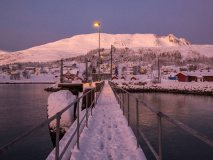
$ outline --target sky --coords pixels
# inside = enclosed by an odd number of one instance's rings
[[[171,33],[172,34],[179,38],[185,38],[193,44],[213,44],[213,0],[0,0],[0,50],[11,51],[15,51],[27,49],[36,46],[81,34],[88,34],[98,32],[98,28],[93,27],[94,22],[101,22],[101,33],[118,34],[133,34],[138,33],[145,34],[152,33],[158,36],[166,36]]]

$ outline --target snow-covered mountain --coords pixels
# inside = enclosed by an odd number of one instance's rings
[[[59,60],[62,58],[67,58],[87,54],[88,51],[98,48],[98,43],[99,39],[98,33],[92,33],[94,34],[78,35],[74,36],[70,38],[63,39],[58,41],[49,43],[39,46],[34,47],[26,50],[13,52],[0,52],[0,65],[5,64],[17,62],[29,62],[27,61],[36,62],[44,62],[48,61]],[[192,44],[185,39],[181,38],[180,39],[171,34],[166,37],[159,37],[153,34],[111,34],[101,33],[101,47],[106,49],[111,47],[111,45],[117,48],[126,48],[124,47],[133,48],[149,47],[154,48],[165,48],[169,47],[169,48],[173,47],[178,48],[183,46],[187,47],[194,48]],[[211,49],[212,51],[212,46]]]

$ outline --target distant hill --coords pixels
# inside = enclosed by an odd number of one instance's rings
[[[13,52],[8,52],[0,51],[0,65],[5,64],[17,62],[43,62],[56,60],[60,60],[61,58],[65,58],[74,57],[79,55],[83,55],[87,54],[91,50],[98,48],[98,33],[92,33],[94,34],[79,35],[53,42],[38,46],[25,50]],[[146,47],[144,48],[165,48],[163,49],[169,48],[171,51],[171,48],[183,50],[184,53],[185,50],[197,50],[197,49],[202,51],[213,56],[213,46],[193,46],[190,42],[183,38],[178,38],[171,34],[165,37],[159,37],[154,34],[111,34],[101,33],[101,48],[109,49],[111,45],[117,48],[130,48],[134,49]]]

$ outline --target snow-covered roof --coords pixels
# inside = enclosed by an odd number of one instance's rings
[[[70,70],[68,71],[72,74],[76,74],[78,71],[78,69],[72,69],[74,70]]]
[[[207,70],[203,70],[202,72],[197,70],[196,71],[186,72],[185,71],[177,73],[176,75],[180,73],[184,74],[186,76],[213,76],[213,70],[211,70],[208,72]]]

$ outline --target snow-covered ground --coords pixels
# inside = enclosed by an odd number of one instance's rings
[[[89,120],[88,128],[84,129],[80,137],[80,151],[76,147],[70,151],[72,152],[71,160],[92,160],[90,159],[99,160],[106,160],[110,159],[117,160],[136,160],[140,159],[142,160],[146,158],[141,148],[137,148],[136,139],[130,127],[128,127],[127,120],[123,115],[121,110],[109,85],[106,83],[99,98],[95,109],[94,110],[93,115]]]
[[[55,75],[49,74],[41,74],[35,75],[37,74],[31,74],[31,77],[28,79],[26,79],[22,77],[21,78],[20,80],[10,80],[10,75],[2,74],[0,74],[0,81],[1,83],[8,82],[13,83],[14,81],[14,83],[33,82],[51,82],[53,83],[59,81],[59,78],[56,78]]]
[[[213,82],[180,82],[173,80],[162,79],[161,82],[161,83],[154,84],[151,79],[147,79],[144,77],[140,79],[135,81],[131,81],[127,80],[128,81],[122,80],[113,80],[114,83],[118,84],[118,88],[119,87],[127,89],[161,89],[172,90],[176,90],[185,91],[183,90],[202,92],[213,92]],[[146,83],[143,83],[144,81]],[[142,83],[140,83],[141,81]]]

